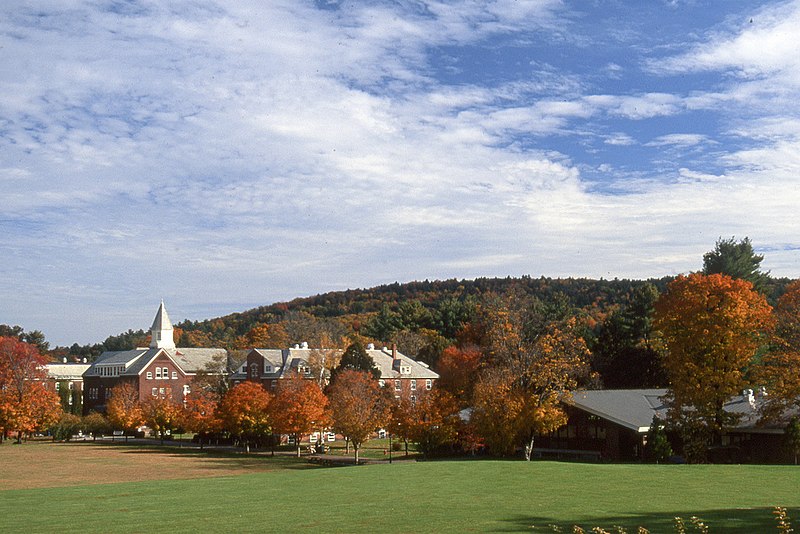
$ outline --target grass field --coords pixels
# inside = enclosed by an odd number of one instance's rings
[[[152,449],[120,445],[30,443],[0,447],[0,532],[127,532],[162,531],[185,532],[312,531],[337,532],[421,532],[552,531],[555,524],[568,531],[574,523],[585,527],[622,525],[633,531],[640,524],[655,532],[672,532],[672,517],[697,515],[711,525],[711,532],[773,532],[772,505],[788,506],[791,516],[800,519],[800,468],[789,466],[689,466],[623,465],[506,461],[466,461],[412,462],[354,467],[318,468],[292,458],[198,453],[184,449]],[[118,471],[127,473],[121,483]],[[113,483],[94,483],[99,478]]]

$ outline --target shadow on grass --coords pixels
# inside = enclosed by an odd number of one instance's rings
[[[687,533],[700,532],[691,523],[690,518],[696,516],[713,532],[738,533],[745,534],[778,532],[777,523],[773,514],[773,508],[753,508],[751,509],[730,509],[698,511],[681,510],[672,512],[661,512],[613,517],[590,518],[577,521],[566,522],[545,517],[520,515],[506,520],[508,528],[499,530],[506,532],[530,531],[537,532],[555,532],[572,533],[574,524],[589,532],[595,527],[599,527],[609,532],[616,532],[615,527],[622,527],[630,534],[635,534],[640,526],[646,528],[651,534],[670,533],[676,532],[674,518],[682,517]],[[789,518],[798,518],[798,510],[788,510]]]
[[[160,455],[170,457],[196,458],[203,461],[203,468],[226,470],[253,468],[259,470],[271,469],[280,470],[302,470],[316,467],[308,463],[305,459],[283,454],[273,456],[269,451],[258,450],[249,454],[234,448],[221,449],[212,447],[201,449],[194,447],[181,447],[175,443],[162,445],[142,443],[124,442],[110,444],[111,443],[96,443],[96,445],[115,449],[124,454]]]

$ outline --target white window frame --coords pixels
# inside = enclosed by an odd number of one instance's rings
[[[416,380],[417,379],[411,379],[410,382],[410,390],[412,391],[416,391],[416,385],[417,387]]]
[[[153,378],[153,373],[150,371],[149,370],[146,374],[146,378],[149,380],[152,380]]]
[[[156,367],[155,370],[155,379],[160,380],[161,378],[161,369],[160,367]]]
[[[431,379],[426,379],[426,390],[431,390],[432,388],[433,380]]]
[[[178,375],[177,371],[172,371],[172,376],[170,377],[174,380],[176,380],[178,379]]]
[[[401,391],[402,389],[402,387],[401,380],[397,379],[395,381],[395,391]]]

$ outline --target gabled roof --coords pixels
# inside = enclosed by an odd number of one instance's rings
[[[76,380],[80,379],[91,364],[71,363],[49,363],[44,366],[47,372],[48,378],[56,380]]]
[[[667,389],[633,389],[631,390],[591,390],[574,392],[567,403],[586,412],[597,416],[638,432],[647,432],[656,413],[663,420],[666,416],[666,407],[661,398],[667,393]]]
[[[646,433],[649,429],[655,414],[664,421],[668,407],[663,399],[667,392],[667,389],[632,389],[628,390],[590,390],[574,392],[566,402],[574,407],[640,433]],[[760,414],[758,408],[761,401],[750,393],[746,395],[735,395],[723,407],[729,413],[737,414],[741,417],[733,430],[743,430],[760,433],[782,433],[782,428],[759,425]]]
[[[124,351],[103,352],[84,374],[84,376],[101,376],[97,369],[107,365],[125,365],[125,370],[120,376],[136,376],[160,354],[165,354],[179,368],[186,374],[193,374],[202,369],[217,356],[227,356],[227,350],[219,348],[194,348],[160,349],[156,348],[146,349],[139,349]]]
[[[388,348],[378,349],[371,349],[367,348],[366,352],[374,360],[376,367],[381,371],[381,379],[385,380],[402,378],[411,379],[438,379],[439,375],[430,369],[426,364],[417,361],[399,352],[395,353],[402,367],[410,367],[410,373],[406,374],[401,373],[399,368],[394,365],[394,361],[392,350]]]
[[[403,374],[395,367],[391,349],[385,348],[381,349],[367,348],[366,352],[373,360],[381,373],[380,378],[385,380],[402,378],[411,379],[438,379],[439,375],[433,371],[426,365],[396,351],[397,359],[403,367],[410,367],[410,374]],[[288,349],[252,349],[250,354],[257,353],[265,360],[269,361],[276,370],[275,373],[264,373],[263,366],[260,372],[261,377],[283,377],[291,370],[295,370],[301,365],[306,365],[314,352],[321,350],[303,347],[299,348],[296,346]],[[241,368],[230,378],[239,380],[247,378],[247,372]]]

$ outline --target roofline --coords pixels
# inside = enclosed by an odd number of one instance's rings
[[[574,402],[574,398],[565,399],[566,403],[574,407],[591,414],[597,416],[634,431],[638,433],[647,433],[651,427],[640,427],[610,416],[603,412],[586,407],[582,405],[579,405]]]

